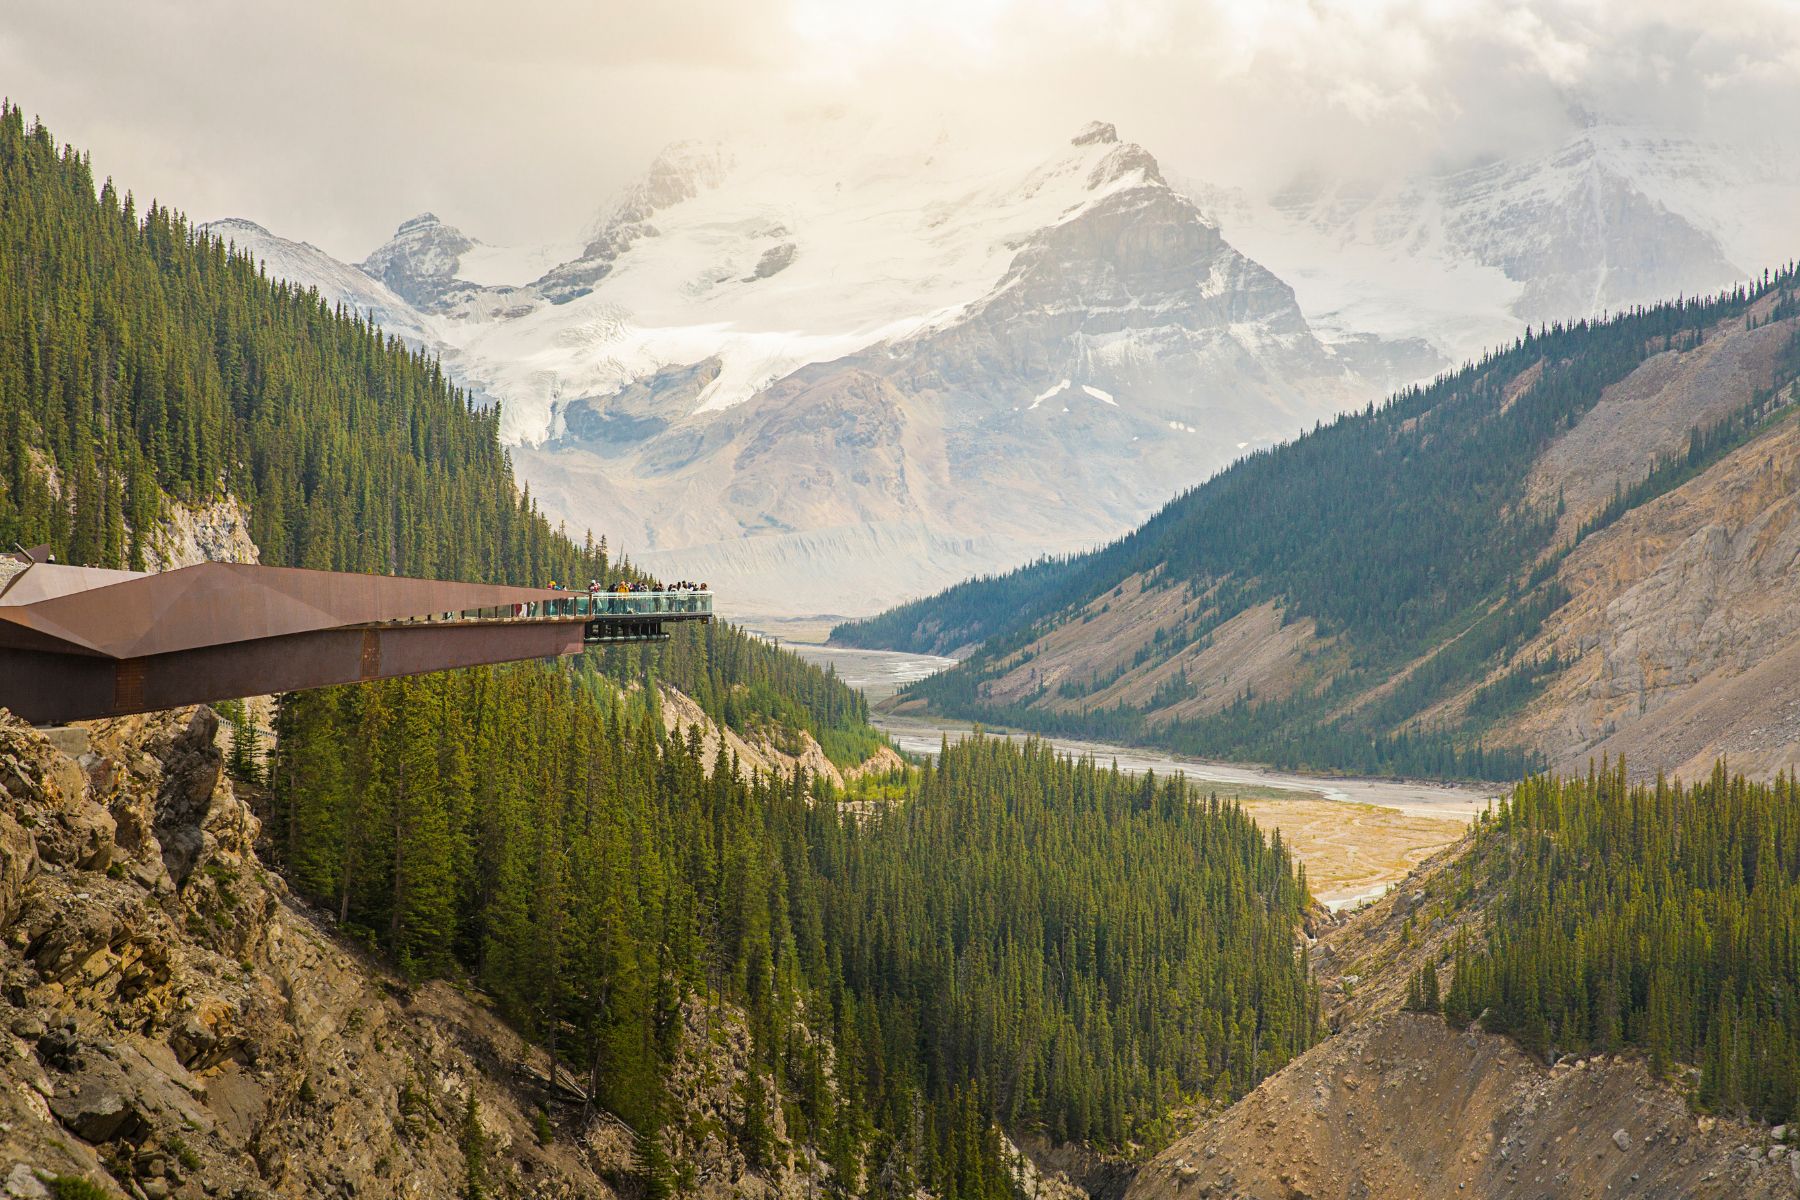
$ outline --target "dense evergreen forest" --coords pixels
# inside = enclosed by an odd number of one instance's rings
[[[1270,844],[1236,806],[1201,800],[1181,781],[1129,777],[1031,745],[980,739],[944,749],[940,762],[867,785],[860,814],[804,781],[742,780],[724,762],[702,762],[696,744],[667,736],[655,715],[552,670],[526,665],[301,694],[284,703],[271,832],[294,884],[383,947],[412,975],[470,976],[643,1135],[674,1119],[663,1086],[681,996],[730,1001],[749,1013],[758,1067],[780,1092],[748,1095],[738,1139],[755,1163],[775,1161],[768,1104],[785,1095],[788,1136],[824,1147],[839,1192],[921,1185],[942,1196],[1010,1196],[990,1120],[1110,1146],[1163,1139],[1175,1103],[1238,1096],[1317,1037],[1317,1004],[1296,941],[1306,891],[1278,840]]]
[[[233,495],[248,505],[253,536],[267,563],[533,584],[611,574],[604,552],[560,537],[517,489],[493,411],[475,411],[433,359],[409,350],[365,321],[328,308],[314,293],[269,280],[254,261],[195,231],[178,212],[154,204],[140,214],[131,195],[95,182],[88,160],[9,106],[0,111],[0,544],[48,542],[63,562],[142,568],[147,543],[172,501],[197,504]]]
[[[9,105],[0,110],[0,547],[48,543],[63,562],[137,568],[172,503],[200,504],[231,495],[248,505],[253,536],[268,564],[526,584],[642,576],[607,555],[604,538],[577,545],[549,524],[517,487],[493,410],[475,410],[434,361],[308,292],[268,279],[256,263],[191,228],[179,214],[154,204],[143,215],[107,181],[97,189],[89,161]],[[617,674],[662,680],[690,694],[716,719],[738,728],[813,732],[838,761],[860,761],[876,744],[861,697],[831,676],[727,626],[685,628],[666,646],[614,652],[602,661]]]
[[[657,1130],[677,1119],[664,1080],[684,1004],[729,1005],[749,1015],[758,1067],[776,1088],[749,1090],[733,1140],[760,1166],[774,1162],[777,1102],[790,1137],[823,1148],[838,1190],[1000,1197],[1012,1191],[993,1125],[995,1118],[1105,1145],[1162,1140],[1174,1105],[1237,1096],[1316,1038],[1317,1006],[1296,941],[1305,881],[1242,813],[1169,780],[1131,779],[1031,747],[980,741],[946,752],[941,766],[863,783],[850,805],[812,781],[747,780],[664,730],[658,684],[677,686],[722,723],[780,738],[810,730],[838,762],[860,761],[877,742],[860,696],[835,679],[722,623],[655,645],[594,651],[573,665],[520,665],[291,695],[278,706],[276,754],[260,763],[243,737],[231,768],[268,786],[270,855],[303,892],[412,976],[471,980],[641,1134],[645,1169],[659,1192],[691,1182],[661,1154]],[[268,563],[514,581],[630,575],[598,545],[575,546],[516,491],[493,413],[475,410],[433,361],[264,273],[160,205],[143,212],[10,106],[0,113],[0,541],[49,542],[64,561],[139,566],[172,506],[239,497]]]
[[[1703,1108],[1782,1123],[1800,1115],[1800,788],[1790,776],[1764,785],[1729,776],[1722,762],[1703,783],[1628,785],[1622,762],[1578,779],[1529,779],[1477,827],[1473,848],[1455,870],[1461,897],[1491,897],[1479,936],[1457,942],[1448,990],[1443,992],[1435,967],[1412,981],[1412,1007],[1442,1009],[1459,1026],[1478,1017],[1545,1056],[1636,1047],[1648,1052],[1658,1072],[1686,1064],[1699,1068],[1693,1099]]]
[[[1519,750],[1481,745],[1480,728],[1430,729],[1409,724],[1435,701],[1503,664],[1565,598],[1540,564],[1553,556],[1557,511],[1526,503],[1530,467],[1558,434],[1573,426],[1612,385],[1653,354],[1696,345],[1724,322],[1752,320],[1751,307],[1774,296],[1773,320],[1795,315],[1799,277],[1792,266],[1752,287],[1529,332],[1503,351],[1278,447],[1252,454],[1175,500],[1135,532],[1090,555],[1036,563],[1010,575],[971,583],[832,632],[841,643],[938,652],[983,637],[981,650],[959,667],[914,685],[911,691],[948,715],[1048,731],[1149,742],[1190,753],[1251,758],[1294,766],[1511,777],[1538,764]],[[1147,719],[1146,707],[1043,706],[1036,695],[1003,706],[989,701],[983,684],[1031,659],[1033,639],[1071,620],[1136,576],[1204,601],[1191,627],[1168,630],[1167,653],[1185,648],[1249,607],[1276,599],[1288,620],[1310,618],[1340,652],[1327,686],[1278,703],[1247,694],[1226,712],[1178,721]],[[1791,383],[1800,370],[1800,338],[1776,363],[1776,382],[1717,429],[1697,431],[1687,456],[1656,464],[1642,483],[1622,490],[1606,521],[1670,488],[1791,409]],[[1477,710],[1488,715],[1527,698],[1543,664],[1517,664],[1519,676]],[[1343,703],[1421,659],[1405,686],[1346,717]]]

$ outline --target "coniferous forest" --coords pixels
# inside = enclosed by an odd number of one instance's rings
[[[1513,1035],[1530,1050],[1547,1055],[1638,1048],[1648,1052],[1658,1072],[1686,1064],[1699,1069],[1694,1098],[1703,1108],[1784,1123],[1800,1114],[1800,790],[1790,776],[1765,785],[1729,776],[1721,763],[1704,782],[1628,785],[1623,762],[1579,778],[1526,780],[1478,829],[1458,876],[1465,895],[1489,897],[1479,936],[1460,940],[1442,1010],[1454,1024],[1482,1017],[1487,1028]],[[1414,981],[1415,1007],[1433,1007],[1434,978]]]
[[[141,569],[148,542],[174,503],[197,505],[231,496],[247,504],[253,538],[266,564],[537,585],[556,580],[643,578],[627,564],[609,560],[603,538],[579,546],[549,524],[516,486],[494,411],[475,409],[432,359],[293,286],[268,279],[256,263],[192,228],[180,214],[155,204],[140,215],[130,194],[96,181],[88,160],[10,105],[0,110],[0,547],[48,543],[62,562]],[[614,670],[660,679],[689,693],[716,719],[738,728],[766,725],[809,730],[842,759],[861,758],[874,744],[860,696],[825,673],[723,625],[705,633],[687,626],[665,647],[612,654]]]
[[[879,1174],[959,1197],[1009,1195],[990,1121],[1115,1148],[1167,1138],[1169,1112],[1182,1101],[1233,1099],[1317,1038],[1317,1001],[1296,943],[1306,890],[1279,841],[1270,844],[1237,807],[1198,799],[1182,781],[1127,776],[1033,746],[980,738],[944,750],[940,763],[878,780],[855,808],[807,781],[742,780],[727,761],[704,762],[696,742],[668,736],[654,713],[553,669],[518,666],[294,695],[283,704],[272,832],[290,879],[417,976],[470,977],[644,1136],[674,1117],[663,1088],[682,996],[728,1001],[748,1013],[758,1068],[791,1099],[784,1128],[823,1149],[843,1191]],[[738,1136],[753,1161],[774,1161],[768,1117],[751,1098]]]
[[[94,178],[89,161],[10,105],[0,112],[0,520],[0,545],[48,543],[65,563],[142,568],[147,540],[172,501],[196,505],[234,495],[249,507],[252,533],[267,563],[528,584],[612,575],[604,553],[560,537],[516,488],[508,456],[497,440],[497,413],[474,410],[433,359],[408,349],[364,320],[330,309],[313,293],[268,279],[254,261],[195,231],[180,214],[155,203],[140,213],[132,196]]]
[[[642,1137],[644,1167],[658,1189],[681,1184],[654,1134],[673,1119],[664,1080],[684,1004],[727,1004],[749,1016],[757,1065],[780,1089],[748,1096],[735,1140],[758,1165],[778,1154],[768,1103],[783,1102],[787,1135],[824,1149],[840,1192],[889,1185],[973,1198],[1010,1193],[994,1120],[1112,1147],[1164,1139],[1176,1105],[1234,1098],[1314,1040],[1320,1024],[1297,933],[1306,892],[1286,853],[1234,807],[1203,800],[1180,782],[1137,779],[1006,742],[978,741],[946,751],[941,765],[868,782],[847,798],[811,781],[750,780],[664,728],[659,686],[678,687],[721,724],[778,738],[811,732],[837,762],[857,763],[878,745],[862,698],[835,678],[722,623],[656,645],[595,651],[574,664],[513,666],[297,694],[280,703],[273,760],[235,753],[234,769],[269,786],[268,851],[297,888],[412,977],[469,980]],[[48,542],[64,562],[138,567],[173,506],[241,499],[266,563],[503,581],[637,577],[596,543],[576,546],[516,492],[493,412],[475,409],[429,357],[279,281],[167,210],[97,183],[86,159],[8,106],[0,127],[0,541]]]

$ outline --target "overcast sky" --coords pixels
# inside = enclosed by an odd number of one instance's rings
[[[279,5],[230,0],[8,0],[0,12],[0,88],[64,139],[92,151],[98,172],[204,219],[241,215],[350,259],[360,258],[407,216],[428,208],[477,237],[503,244],[577,236],[615,190],[672,139],[717,136],[819,106],[842,105],[952,117],[969,138],[1038,139],[1048,149],[1090,118],[1110,119],[1182,177],[1262,188],[1306,169],[1406,170],[1547,145],[1566,135],[1575,109],[1720,137],[1800,126],[1800,0],[1214,0],[641,0],[633,4],[532,0],[321,0]]]

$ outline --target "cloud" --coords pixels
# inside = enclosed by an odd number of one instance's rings
[[[1788,0],[1526,0],[767,0],[657,0],[646,3],[315,0],[307,5],[245,5],[235,0],[147,3],[142,0],[12,0],[0,22],[0,77],[14,100],[93,153],[100,171],[205,218],[240,214],[355,259],[410,214],[428,207],[489,241],[512,242],[572,235],[669,140],[774,126],[785,112],[827,105],[875,108],[926,124],[949,115],[959,134],[1003,145],[1046,145],[1091,117],[1110,119],[1188,177],[1268,187],[1302,170],[1396,172],[1547,146],[1564,135],[1580,110],[1728,137],[1800,126],[1800,14]]]

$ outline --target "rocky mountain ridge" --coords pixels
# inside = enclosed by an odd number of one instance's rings
[[[1782,169],[1691,138],[1584,117],[1563,143],[1530,154],[1397,179],[1313,178],[1259,196],[1170,179],[1152,155],[1095,121],[1051,154],[981,151],[946,133],[928,145],[841,113],[723,143],[677,143],[607,204],[577,245],[517,251],[486,245],[425,212],[355,268],[291,252],[293,244],[222,223],[276,272],[356,300],[339,276],[358,273],[382,286],[365,309],[438,354],[481,401],[499,402],[521,476],[554,516],[608,533],[662,573],[726,581],[744,613],[866,613],[967,577],[1108,541],[1226,462],[1509,339],[1525,327],[1723,286],[1766,258],[1795,188]]]
[[[1322,328],[1423,335],[1452,359],[1471,358],[1529,326],[1629,309],[1676,295],[1695,295],[1725,287],[1790,254],[1777,213],[1791,207],[1800,184],[1779,156],[1665,130],[1578,114],[1566,136],[1537,150],[1395,177],[1367,178],[1314,174],[1262,195],[1194,185],[1201,206],[1238,244],[1293,282],[1310,317]]]

